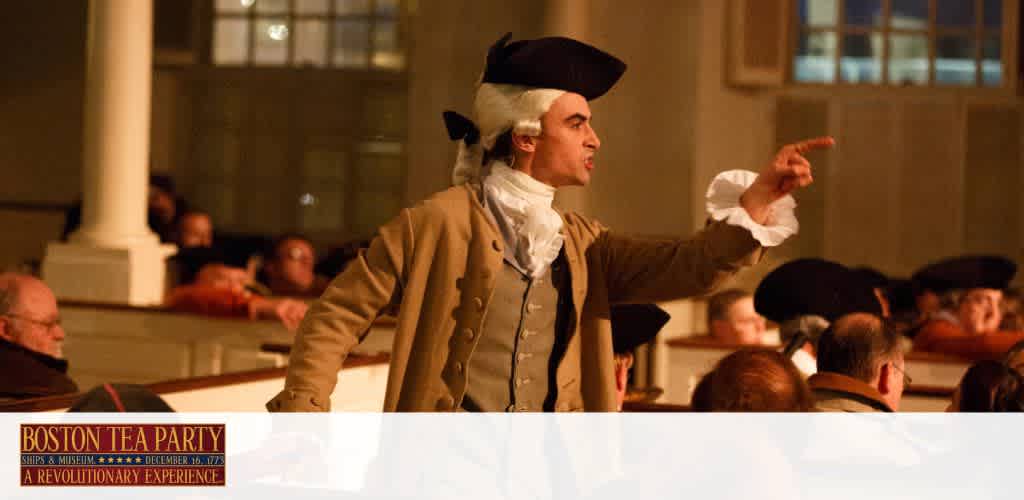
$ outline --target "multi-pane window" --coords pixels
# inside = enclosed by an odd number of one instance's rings
[[[1002,44],[1004,25],[1004,0],[795,0],[798,29],[793,65],[793,80],[799,83],[837,83],[918,86],[1000,87],[1004,85],[1005,69]]]
[[[404,0],[215,0],[212,43],[212,63],[220,65],[297,66],[402,70],[405,66],[405,54],[400,23]]]

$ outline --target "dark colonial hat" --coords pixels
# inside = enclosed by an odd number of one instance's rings
[[[659,307],[653,304],[625,304],[611,307],[611,320],[613,336],[613,346],[615,354],[621,354],[632,352],[635,348],[652,340],[662,328],[670,320],[670,315]]]
[[[994,289],[1006,289],[1016,273],[1016,264],[1012,261],[1000,256],[962,256],[942,260],[928,265],[914,273],[912,279],[919,290],[929,290],[939,293],[955,289],[989,288]]]
[[[869,282],[841,264],[821,259],[810,258],[791,261],[775,269],[762,280],[753,296],[757,312],[777,323],[781,323],[804,314],[820,316],[831,322],[844,315],[855,312],[863,312],[881,315],[881,306]]]
[[[94,388],[75,401],[68,411],[73,412],[175,412],[159,395],[144,386],[131,384],[104,384]]]
[[[482,83],[523,85],[528,87],[557,89],[576,93],[591,101],[605,94],[618,80],[626,70],[626,64],[615,57],[590,45],[566,37],[551,37],[510,42],[512,34],[508,32],[489,49]]]

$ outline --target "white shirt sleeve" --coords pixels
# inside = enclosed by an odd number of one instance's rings
[[[744,170],[729,170],[719,174],[712,180],[706,195],[706,205],[709,216],[716,221],[724,221],[729,224],[742,227],[750,231],[753,237],[764,247],[772,247],[780,244],[799,230],[799,224],[794,211],[797,204],[791,195],[787,195],[771,204],[769,215],[764,225],[756,223],[740,204],[740,197],[757,177],[757,173]]]

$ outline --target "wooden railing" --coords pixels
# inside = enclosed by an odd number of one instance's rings
[[[145,385],[152,391],[158,395],[200,390],[282,378],[287,374],[287,367],[247,371],[164,381]],[[57,410],[69,407],[85,393],[73,393],[63,395],[51,396],[4,402],[0,403],[0,412],[33,412]],[[343,365],[343,370],[388,363],[391,357],[387,353],[367,356],[349,355]]]

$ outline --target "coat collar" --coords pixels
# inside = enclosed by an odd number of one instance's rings
[[[818,372],[808,379],[809,387],[815,392],[824,391],[838,393],[888,413],[894,411],[883,399],[882,395],[876,389],[861,381],[851,377],[837,373],[829,372]]]
[[[0,339],[0,353],[5,354],[21,355],[35,360],[52,369],[66,374],[68,368],[68,364],[67,360],[56,358],[43,353],[37,352],[26,348],[22,346],[8,341],[4,339]]]

